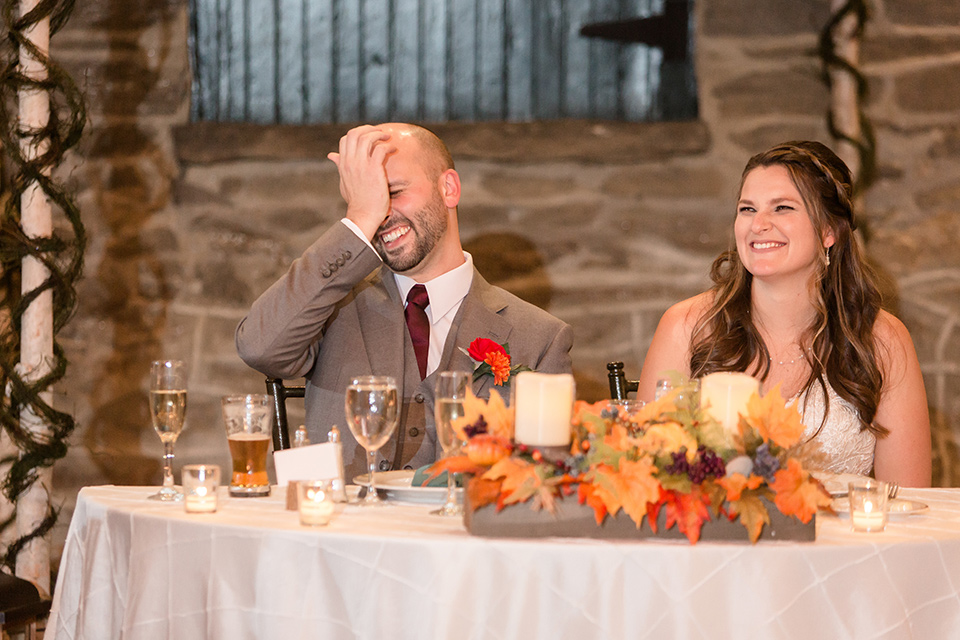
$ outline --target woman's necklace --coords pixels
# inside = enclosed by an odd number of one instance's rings
[[[800,356],[796,356],[792,359],[788,360],[776,360],[777,364],[781,366],[794,365],[800,358],[801,360],[803,355],[803,351],[804,350],[800,349]],[[767,357],[772,365],[774,361],[772,355]]]

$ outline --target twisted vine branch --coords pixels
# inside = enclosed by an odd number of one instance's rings
[[[4,39],[0,43],[0,134],[4,163],[11,162],[12,174],[4,188],[6,198],[0,223],[0,264],[6,277],[7,289],[0,300],[0,307],[9,313],[10,325],[0,330],[0,368],[7,395],[0,407],[0,425],[19,449],[19,454],[0,461],[11,465],[0,487],[5,497],[15,503],[37,478],[41,469],[49,467],[67,454],[67,440],[75,426],[73,417],[50,406],[40,395],[63,377],[67,363],[62,347],[54,340],[53,360],[41,377],[27,381],[19,369],[21,320],[28,305],[45,291],[52,291],[54,337],[73,314],[76,304],[75,283],[82,271],[86,234],[77,205],[65,186],[52,175],[67,151],[79,141],[85,122],[85,107],[80,91],[67,73],[29,40],[26,34],[32,26],[49,17],[51,35],[64,27],[75,0],[40,0],[30,12],[19,16],[19,0],[3,0]],[[22,227],[21,195],[35,183],[68,223],[71,236],[29,237]],[[45,127],[29,130],[18,123],[17,100],[19,91],[45,91],[50,101],[50,116]],[[20,272],[22,260],[29,255],[45,265],[50,276],[35,289],[21,294],[9,285],[19,278],[9,276]],[[36,528],[9,544],[1,562],[12,568],[21,549],[30,541],[44,535],[54,524],[59,513],[49,506],[46,517]],[[18,61],[21,49],[29,52],[46,70],[40,79],[25,76]],[[46,433],[37,433],[22,426],[20,416],[27,408],[47,426]],[[13,517],[0,524],[1,532],[13,523]],[[26,154],[27,146],[36,153]]]
[[[855,178],[855,192],[861,193],[874,181],[876,174],[876,141],[872,126],[862,107],[867,96],[868,88],[867,80],[858,68],[841,56],[837,49],[837,40],[845,21],[852,17],[856,20],[852,37],[861,38],[868,15],[867,0],[848,0],[833,13],[821,32],[819,39],[818,52],[822,62],[824,80],[830,90],[834,88],[834,71],[848,74],[856,84],[857,103],[856,108],[860,131],[859,137],[852,136],[846,131],[842,131],[837,124],[835,113],[831,110],[828,114],[828,127],[831,134],[835,139],[847,142],[855,148],[859,157],[860,169]]]

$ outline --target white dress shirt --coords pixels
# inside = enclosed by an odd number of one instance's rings
[[[463,251],[465,262],[459,266],[429,281],[423,283],[427,290],[429,303],[425,310],[430,326],[429,347],[427,367],[427,376],[438,368],[446,340],[455,317],[472,284],[473,272],[472,255]],[[417,282],[409,277],[393,272],[402,300],[405,301],[409,291]],[[372,244],[352,221],[343,217],[342,222],[373,249]]]

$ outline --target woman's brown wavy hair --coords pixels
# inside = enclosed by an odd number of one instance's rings
[[[882,303],[872,271],[864,261],[858,239],[853,232],[856,227],[852,205],[853,189],[850,171],[843,161],[822,143],[808,141],[795,141],[780,144],[751,158],[743,171],[740,188],[749,173],[759,167],[782,166],[787,169],[805,204],[819,238],[829,229],[836,238],[830,251],[823,249],[818,269],[810,283],[810,295],[815,311],[815,319],[799,338],[812,348],[804,353],[812,371],[801,389],[806,392],[813,384],[820,384],[829,409],[825,379],[835,391],[857,409],[863,427],[882,437],[889,432],[885,427],[874,423],[883,383],[873,330]],[[697,323],[691,339],[691,372],[695,378],[716,371],[748,372],[765,381],[770,369],[770,354],[751,318],[751,277],[735,250],[720,254],[711,267],[713,303]]]

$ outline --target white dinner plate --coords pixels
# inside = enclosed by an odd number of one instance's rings
[[[376,483],[378,491],[384,493],[386,498],[390,500],[422,504],[443,504],[446,498],[446,487],[428,487],[410,486],[416,472],[412,470],[396,470],[376,473]],[[361,486],[370,486],[369,473],[354,477],[354,483]],[[463,493],[461,488],[456,489],[458,494]]]
[[[888,502],[888,517],[892,518],[903,517],[920,514],[926,512],[929,508],[927,504],[917,501],[896,498]],[[843,517],[849,517],[849,500],[846,496],[833,499],[831,506],[837,513]]]

